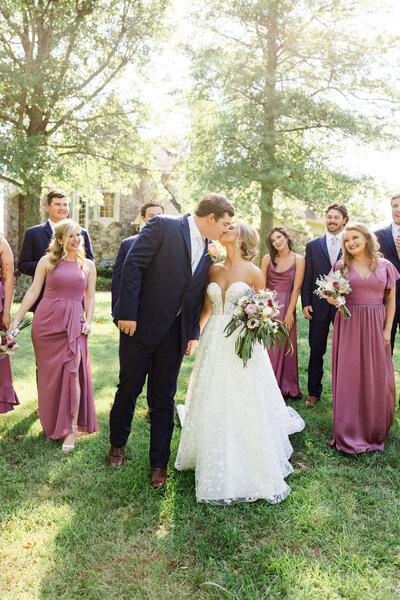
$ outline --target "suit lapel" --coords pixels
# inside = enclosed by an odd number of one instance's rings
[[[53,232],[48,220],[47,220],[44,225],[43,227],[45,231],[49,237],[50,239],[53,235]]]
[[[328,261],[330,265],[330,258],[327,246],[326,237],[326,235],[325,235],[320,238],[320,244],[324,253],[326,256],[328,260]]]
[[[208,255],[208,239],[206,239],[205,242],[203,254],[200,260],[192,277],[193,280],[201,271],[203,267],[205,261]]]
[[[384,232],[386,238],[389,246],[393,254],[397,261],[399,260],[399,256],[394,242],[392,231],[392,227],[391,225],[385,229]]]
[[[187,251],[187,255],[189,264],[190,267],[191,263],[191,246],[190,229],[188,221],[188,214],[185,214],[182,218],[182,224],[181,222],[182,231]]]

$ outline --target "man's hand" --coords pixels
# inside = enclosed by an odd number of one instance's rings
[[[128,336],[133,336],[136,330],[137,325],[137,321],[131,321],[119,320],[118,323],[118,328],[121,332],[130,335]]]
[[[309,314],[313,312],[313,310],[312,306],[305,306],[303,309],[303,313],[306,319],[311,320],[312,320],[312,316],[313,315]]]
[[[195,351],[198,344],[198,340],[189,340],[186,352],[186,355],[191,356],[194,352]]]

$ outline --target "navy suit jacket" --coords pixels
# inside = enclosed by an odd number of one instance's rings
[[[132,245],[138,237],[138,233],[136,235],[123,239],[120,245],[113,269],[112,280],[112,285],[111,289],[112,295],[111,303],[113,311],[120,294],[120,290],[122,270],[125,259]]]
[[[53,234],[50,224],[47,220],[45,223],[37,225],[27,229],[25,233],[18,261],[18,268],[21,273],[34,277],[35,272],[38,261],[46,254],[49,244]],[[87,258],[94,261],[92,249],[89,237],[87,231],[82,229],[86,254]],[[29,309],[34,312],[43,294],[43,289],[36,303]]]
[[[400,260],[394,241],[392,233],[392,225],[389,226],[376,231],[375,233],[378,239],[380,245],[380,249],[385,258],[391,262],[400,273]],[[396,303],[398,309],[400,305],[400,280],[397,280],[396,285]]]
[[[181,336],[181,353],[185,352],[188,340],[199,338],[199,319],[203,304],[205,287],[212,262],[208,252],[208,241],[206,240],[202,257],[193,276],[191,266],[191,246],[188,216],[176,217],[163,215],[152,218],[142,230],[128,252],[123,265],[120,289],[120,295],[113,312],[115,323],[119,320],[137,321],[137,328],[133,337],[142,344],[155,345],[163,338],[172,325],[180,309],[182,321]]]
[[[305,263],[305,274],[301,292],[302,307],[312,306],[313,310],[312,315],[313,320],[318,321],[322,321],[332,317],[332,308],[335,312],[337,310],[325,300],[320,298],[313,292],[317,288],[316,281],[319,276],[328,274],[332,268],[326,241],[326,235],[310,241],[306,244]],[[342,255],[340,249],[337,259]]]

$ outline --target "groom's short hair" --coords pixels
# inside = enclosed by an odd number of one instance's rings
[[[233,217],[235,212],[233,206],[229,200],[223,196],[217,193],[209,193],[204,196],[200,202],[197,209],[194,213],[199,217],[203,217],[208,215],[212,213],[215,215],[215,219],[218,220],[222,217],[227,213],[229,216]]]

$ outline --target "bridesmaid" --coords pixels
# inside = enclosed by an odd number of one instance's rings
[[[2,234],[0,234],[0,332],[9,330],[11,320],[11,307],[14,290],[14,263],[12,251],[8,243]],[[9,356],[0,360],[0,414],[12,411],[19,401],[13,387],[10,360]]]
[[[68,451],[74,449],[77,431],[92,433],[98,429],[93,397],[87,338],[94,309],[96,270],[93,261],[86,259],[81,234],[81,229],[72,219],[65,219],[56,224],[53,237],[49,246],[49,251],[38,263],[33,282],[25,296],[13,323],[14,330],[27,311],[37,299],[45,282],[44,295],[35,312],[32,327],[32,337],[37,363],[39,415],[44,432],[48,438],[55,439],[66,437],[61,450]],[[85,294],[86,320],[83,314],[82,299]]]
[[[349,280],[352,290],[345,299],[352,317],[345,320],[338,310],[335,317],[332,342],[333,435],[331,445],[344,452],[355,453],[384,449],[384,440],[392,424],[395,410],[395,385],[390,343],[392,322],[395,310],[395,283],[400,276],[395,267],[378,252],[379,246],[376,236],[362,223],[346,224],[342,239],[343,259],[334,264],[333,270],[339,270]],[[332,304],[339,306],[339,300],[327,299]]]
[[[284,227],[274,227],[267,236],[266,241],[269,253],[263,257],[261,267],[266,283],[266,288],[277,291],[277,299],[282,306],[279,318],[283,321],[289,332],[293,348],[293,353],[289,351],[287,345],[282,348],[270,349],[269,356],[281,392],[284,397],[301,398],[302,396],[299,386],[298,377],[297,341],[296,326],[296,305],[303,281],[305,270],[305,259],[293,251],[293,241]]]

